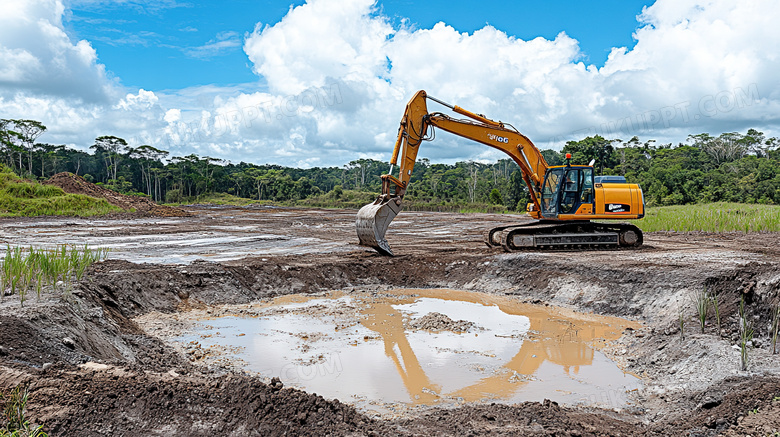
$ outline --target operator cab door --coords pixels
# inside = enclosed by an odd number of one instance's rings
[[[548,170],[542,190],[542,217],[549,219],[556,219],[561,214],[575,214],[583,204],[588,204],[590,208],[583,208],[583,212],[592,213],[594,200],[593,169],[589,167],[562,167]]]
[[[541,204],[541,214],[543,218],[553,219],[557,218],[558,212],[561,182],[564,176],[565,168],[552,168],[547,171],[542,189]]]

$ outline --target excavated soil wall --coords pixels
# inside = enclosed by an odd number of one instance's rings
[[[159,341],[145,335],[131,318],[153,311],[173,312],[223,303],[245,303],[288,293],[310,293],[343,288],[446,287],[515,295],[527,301],[568,306],[587,311],[642,320],[648,325],[639,338],[629,333],[625,344],[635,352],[628,368],[652,373],[652,368],[664,369],[649,351],[675,340],[672,296],[705,286],[722,291],[723,302],[730,302],[741,292],[756,309],[777,296],[778,273],[776,266],[754,263],[693,275],[683,270],[666,271],[613,269],[602,266],[547,263],[528,266],[529,255],[469,256],[444,252],[435,261],[414,255],[395,259],[355,256],[336,261],[313,263],[311,257],[290,257],[219,264],[200,262],[185,266],[140,265],[122,261],[109,261],[96,265],[71,296],[31,303],[15,317],[3,316],[0,323],[0,340],[4,346],[5,386],[24,381],[32,385],[33,399],[29,409],[57,435],[167,432],[182,435],[243,434],[340,434],[348,432],[394,434],[460,433],[456,423],[480,433],[519,432],[588,432],[660,434],[683,429],[724,430],[750,408],[768,400],[780,385],[776,378],[723,378],[725,386],[676,393],[676,406],[691,408],[684,414],[659,406],[653,407],[662,414],[649,424],[639,410],[622,415],[560,407],[553,403],[506,406],[470,406],[453,410],[431,411],[414,420],[403,418],[392,422],[369,419],[347,405],[295,390],[283,390],[243,374],[213,374],[192,364]],[[717,398],[717,403],[688,418],[704,398]],[[734,314],[735,305],[723,306],[724,321]],[[738,395],[749,392],[750,402]]]

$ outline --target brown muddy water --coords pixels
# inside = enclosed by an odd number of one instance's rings
[[[214,318],[203,314],[190,331],[174,340],[183,344],[195,344],[212,354],[228,351],[233,364],[264,377],[279,377],[287,385],[353,404],[362,409],[390,412],[422,405],[455,405],[467,402],[497,402],[510,404],[548,399],[567,404],[597,405],[620,409],[629,403],[627,393],[642,386],[640,378],[624,372],[598,349],[606,343],[619,337],[626,328],[639,328],[636,323],[617,318],[578,313],[563,309],[521,303],[511,298],[473,292],[439,289],[416,289],[366,293],[332,293],[313,297],[298,295],[286,296],[269,303],[252,306],[252,310]]]

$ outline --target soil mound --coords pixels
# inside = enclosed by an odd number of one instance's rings
[[[436,312],[431,312],[420,318],[412,321],[408,325],[409,328],[415,330],[422,330],[438,332],[439,331],[467,332],[475,328],[476,326],[473,322],[462,320],[455,321],[443,314]]]
[[[139,212],[162,217],[179,217],[188,216],[188,213],[180,209],[167,206],[162,206],[145,197],[135,196],[131,196],[119,193],[86,181],[83,177],[71,173],[63,172],[54,175],[48,180],[42,183],[53,185],[63,189],[66,193],[73,194],[81,194],[93,197],[106,199],[110,204],[123,209],[134,209]]]

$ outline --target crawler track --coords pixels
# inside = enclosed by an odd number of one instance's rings
[[[642,245],[643,241],[642,231],[634,225],[623,223],[614,223],[610,224],[581,221],[563,223],[545,220],[536,222],[518,225],[508,225],[491,228],[484,233],[484,241],[490,247],[500,247],[509,252],[539,249],[551,250],[562,249],[590,250],[608,248],[636,248]]]

